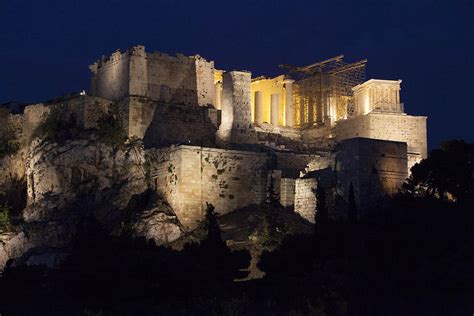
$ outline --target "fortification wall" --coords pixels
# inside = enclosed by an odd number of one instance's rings
[[[286,152],[277,152],[275,153],[277,161],[276,169],[282,170],[283,177],[288,178],[298,178],[301,174],[325,168],[330,165],[330,160],[329,153],[309,154]]]
[[[128,136],[143,139],[146,147],[161,147],[172,144],[187,144],[207,146],[213,146],[215,143],[215,134],[219,125],[220,119],[220,111],[212,108],[171,104],[166,104],[144,98],[136,97],[130,97],[124,101],[128,112]]]
[[[179,146],[168,149],[163,149],[163,157],[156,165],[154,176],[157,190],[166,198],[183,224],[188,227],[194,227],[198,221],[202,218],[207,202],[212,203],[221,215],[249,205],[262,203],[265,199],[267,170],[266,165],[267,158],[265,154],[260,153],[189,146]]]
[[[41,103],[27,106],[24,111],[23,118],[23,136],[26,140],[30,140],[35,130],[45,117],[50,111],[50,107],[49,107]]]
[[[148,151],[152,157],[152,175],[156,190],[163,195],[177,214],[179,219],[188,227],[193,227],[203,216],[207,202],[212,203],[218,212],[222,214],[253,204],[260,204],[266,200],[270,174],[273,179],[273,188],[276,194],[280,195],[280,201],[282,205],[290,207],[294,204],[295,177],[283,176],[292,172],[296,173],[297,168],[304,169],[306,165],[310,165],[309,169],[318,169],[328,164],[328,158],[317,155],[302,155],[291,153],[278,153],[271,155],[263,153],[182,145],[159,149],[152,149]]]
[[[206,60],[199,56],[186,56],[179,54],[172,56],[158,52],[146,53],[144,46],[136,46],[124,52],[117,51],[107,58],[103,58],[90,66],[92,72],[91,87],[91,94],[112,100],[118,100],[130,96],[141,96],[160,101],[179,104],[207,106],[214,103],[214,62]]]
[[[223,78],[222,122],[219,129],[218,135],[220,139],[224,141],[247,142],[252,142],[248,138],[249,129],[251,125],[250,89],[251,73],[242,71],[233,71],[224,73]]]
[[[196,79],[196,88],[197,92],[198,104],[202,106],[211,105],[218,106],[215,103],[215,87],[214,83],[215,79],[214,71],[215,73],[214,65],[214,61],[208,61],[197,54],[195,57]]]
[[[144,46],[135,46],[129,50],[129,89],[128,93],[131,95],[144,96],[148,95],[148,78],[147,55]]]
[[[124,52],[117,50],[107,58],[103,58],[90,66],[89,67],[92,72],[91,85],[91,95],[102,97],[111,100],[117,100],[122,98],[129,94],[130,72],[130,56],[128,51]]]
[[[296,179],[286,178],[281,178],[280,183],[280,204],[285,207],[291,207],[294,205],[295,199],[295,185]]]
[[[196,69],[195,59],[184,55],[170,56],[166,54],[158,53],[147,53],[147,76],[148,90],[147,94],[151,99],[180,104],[198,105]]]
[[[385,196],[397,192],[407,177],[407,148],[406,143],[401,142],[385,141],[361,138],[355,138],[346,140],[340,142],[337,147],[335,168],[340,187],[347,201],[350,184],[353,184],[356,201],[357,205],[363,209],[371,207],[380,202]]]
[[[338,122],[335,129],[335,134],[337,141],[357,137],[362,137],[383,140],[403,142],[407,143],[409,153],[419,153],[423,159],[427,157],[427,146],[426,117],[422,116],[411,116],[403,114],[373,113],[369,114],[355,117],[350,119]]]
[[[295,192],[294,211],[302,217],[312,223],[316,222],[315,221],[316,197],[313,191],[317,186],[317,180],[314,178],[300,178],[295,180]]]
[[[393,141],[407,142],[408,152],[413,153],[420,153],[422,158],[427,158],[427,134],[426,123],[427,117],[421,116],[402,115],[378,113],[369,113],[370,121],[370,137],[376,139],[383,139]]]

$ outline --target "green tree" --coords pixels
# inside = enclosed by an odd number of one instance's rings
[[[403,187],[406,193],[417,196],[433,197],[443,199],[453,199],[461,202],[472,201],[474,197],[474,144],[470,144],[460,140],[450,140],[442,143],[441,148],[432,150],[428,158],[424,160],[412,167],[410,177]]]
[[[217,219],[218,212],[216,214],[214,206],[210,203],[206,202],[205,227],[207,231],[207,235],[203,242],[208,245],[213,246],[219,246],[224,244],[222,238],[220,228]]]
[[[328,210],[326,202],[326,195],[325,191],[323,187],[320,183],[318,183],[316,189],[313,189],[313,193],[315,194],[316,202],[315,215],[314,213],[315,221],[316,225],[323,224],[325,224],[328,220]]]
[[[351,182],[350,184],[348,196],[348,216],[349,222],[354,223],[357,221],[358,217],[358,213],[356,204],[355,200],[355,196],[354,192],[353,183]]]

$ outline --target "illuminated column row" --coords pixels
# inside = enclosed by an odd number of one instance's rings
[[[289,80],[289,79],[284,81],[285,87],[285,125],[289,127],[293,127],[293,84],[294,80]]]
[[[263,96],[261,91],[257,91],[256,90],[254,99],[255,101],[255,122],[260,125],[261,124],[263,123]]]
[[[275,126],[278,126],[278,94],[271,94],[271,124]]]
[[[216,109],[222,109],[222,103],[221,99],[222,93],[222,82],[218,81],[220,82],[215,83],[214,89],[215,101],[215,105]]]

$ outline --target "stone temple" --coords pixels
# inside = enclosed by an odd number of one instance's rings
[[[48,105],[38,104],[29,106],[24,110],[23,130],[30,131],[39,123],[42,115],[54,106],[65,106],[75,113],[78,124],[86,128],[96,125],[98,113],[117,103],[121,111],[126,132],[129,138],[142,140],[151,162],[150,173],[152,186],[170,205],[183,225],[191,229],[202,218],[207,202],[213,204],[218,212],[222,214],[265,202],[270,196],[277,197],[282,205],[293,210],[309,221],[314,221],[315,197],[313,190],[318,186],[323,186],[332,216],[345,216],[350,185],[352,185],[358,209],[362,212],[383,202],[385,197],[397,191],[408,176],[411,166],[427,157],[426,116],[408,116],[400,99],[401,80],[365,79],[366,60],[346,63],[342,55],[303,67],[281,66],[283,74],[273,78],[253,77],[250,71],[224,70],[216,69],[214,62],[199,56],[169,55],[157,52],[147,53],[144,46],[137,46],[125,51],[118,51],[89,65],[92,73],[90,91],[68,98],[59,99]],[[29,200],[35,199],[34,188],[28,178]]]

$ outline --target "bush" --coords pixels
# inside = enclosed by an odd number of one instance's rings
[[[9,230],[11,226],[10,217],[9,215],[10,211],[8,204],[7,205],[6,203],[1,206],[0,207],[0,228],[4,230]]]
[[[34,138],[40,138],[44,140],[50,140],[59,143],[63,143],[67,140],[79,136],[81,130],[77,127],[77,123],[76,119],[73,115],[66,112],[63,108],[59,107],[53,107],[49,113],[43,117],[43,119],[34,132],[33,135]]]
[[[105,143],[113,147],[119,146],[123,144],[127,138],[123,124],[118,106],[115,102],[111,107],[108,113],[104,114],[97,122],[97,132],[100,140]]]
[[[15,140],[9,139],[3,135],[1,135],[0,138],[0,158],[2,158],[8,155],[12,155],[16,153],[19,150],[20,146]]]
[[[109,114],[107,114],[98,120],[98,128],[97,132],[100,140],[105,143],[113,147],[116,147],[124,143],[126,139],[126,135],[124,131],[123,126],[119,119]]]

